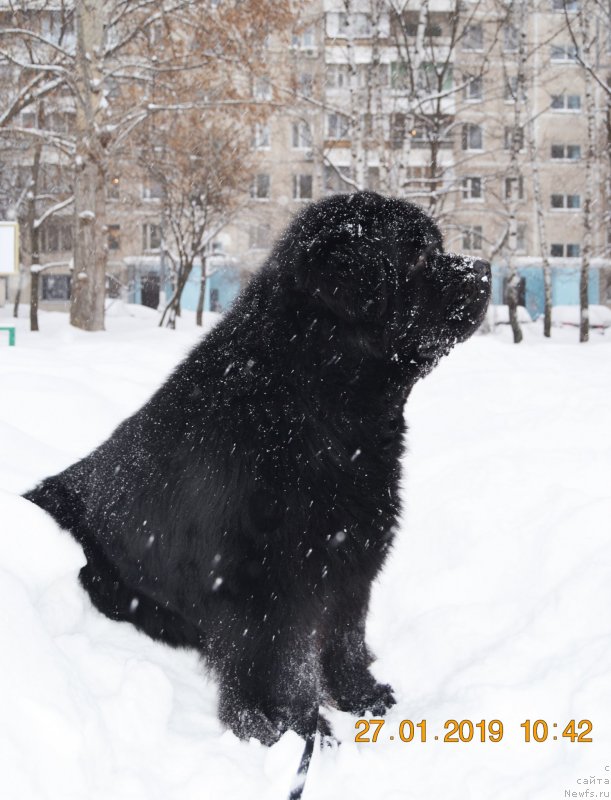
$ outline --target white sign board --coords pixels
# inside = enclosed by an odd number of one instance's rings
[[[0,274],[12,274],[18,272],[19,247],[19,230],[18,223],[14,222],[0,222]]]

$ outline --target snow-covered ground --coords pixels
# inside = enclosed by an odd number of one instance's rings
[[[354,718],[336,711],[331,719],[344,744],[338,749],[315,754],[303,798],[507,800],[559,800],[571,792],[611,792],[611,728],[611,334],[594,333],[589,345],[577,345],[575,329],[554,330],[552,342],[542,340],[538,323],[531,324],[521,346],[514,347],[504,326],[493,336],[479,336],[459,348],[413,391],[406,412],[411,431],[405,465],[405,512],[395,551],[375,591],[368,635],[378,658],[373,671],[395,686],[397,700],[376,743],[354,744]],[[223,731],[215,716],[215,689],[194,653],[174,651],[96,613],[76,581],[83,553],[43,512],[16,495],[89,451],[150,394],[199,335],[190,315],[175,332],[155,328],[156,315],[144,309],[130,309],[131,316],[109,316],[106,333],[86,334],[69,328],[64,314],[41,314],[41,334],[28,333],[25,317],[17,321],[17,347],[11,348],[0,338],[0,616],[0,799],[5,800],[232,800],[285,798],[301,751],[301,741],[291,733],[269,750]],[[501,742],[443,742],[445,720],[502,720],[505,732]],[[427,720],[427,742],[403,743],[398,736],[403,719]],[[571,719],[593,721],[592,743],[571,741],[560,734]],[[548,741],[525,743],[521,722],[543,719],[550,725]],[[2,309],[0,325],[11,322],[8,309]]]

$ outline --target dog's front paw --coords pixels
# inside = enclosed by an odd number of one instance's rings
[[[358,716],[362,716],[369,711],[375,717],[384,715],[389,708],[396,704],[396,700],[391,686],[387,684],[382,684],[372,681],[369,685],[360,687],[355,691],[348,693],[342,693],[335,699],[340,710],[349,712]]]
[[[277,742],[282,734],[281,730],[269,719],[263,711],[249,706],[238,707],[233,703],[221,703],[219,710],[219,719],[239,738],[243,740],[256,739],[266,746],[271,746]]]

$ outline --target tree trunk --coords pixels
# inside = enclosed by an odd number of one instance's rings
[[[23,271],[21,268],[19,272],[18,286],[15,297],[13,308],[13,317],[18,319],[19,307],[21,301],[21,297],[23,277]]]
[[[592,218],[593,190],[592,185],[594,177],[593,168],[596,153],[595,130],[595,116],[596,112],[593,91],[593,80],[589,71],[584,68],[585,107],[587,119],[587,140],[584,182],[583,229],[579,293],[580,307],[580,320],[579,341],[585,344],[589,339],[589,306],[588,291],[590,264],[592,253]],[[589,62],[592,42],[590,38],[590,9],[582,5],[579,12],[582,52],[585,60]]]
[[[41,152],[41,148],[38,148],[35,156],[33,174],[33,188],[31,204],[31,214],[28,214],[30,249],[30,327],[31,331],[39,331],[38,313],[39,299],[39,278],[40,256],[40,228],[35,224],[36,212],[36,198],[38,191],[39,171]],[[39,115],[39,126],[42,127],[41,112]]]
[[[533,196],[536,216],[539,242],[539,250],[542,260],[544,291],[544,337],[551,338],[552,304],[551,268],[549,260],[549,248],[543,202],[534,124],[530,102],[530,93],[526,92],[524,97],[525,111],[527,119],[526,130],[529,158],[531,164]]]
[[[40,231],[36,223],[37,198],[39,187],[39,180],[42,151],[42,145],[38,144],[35,149],[32,167],[30,187],[30,194],[28,198],[26,218],[26,228],[27,246],[30,277],[30,330],[34,332],[39,331],[38,316],[39,290],[39,278],[38,271],[40,264],[39,242],[40,238]],[[44,129],[44,110],[41,102],[37,110],[37,125],[39,129]]]
[[[547,258],[545,257],[543,265],[544,293],[544,336],[551,339],[552,313],[552,284],[551,267]]]
[[[196,325],[201,327],[203,324],[203,316],[206,282],[206,260],[205,256],[202,256],[201,261],[201,274],[199,294],[196,313]]]
[[[523,336],[517,315],[519,276],[516,265],[518,224],[517,215],[520,196],[520,183],[522,176],[519,160],[519,153],[522,128],[522,120],[521,109],[526,90],[527,34],[525,0],[518,0],[516,15],[516,23],[520,33],[518,51],[518,69],[516,85],[516,95],[514,99],[514,114],[510,154],[510,168],[508,174],[511,180],[509,203],[509,223],[508,246],[509,251],[508,288],[508,302],[509,318],[515,344],[521,343]]]
[[[30,331],[39,331],[38,315],[39,293],[39,274],[38,269],[30,272]]]
[[[509,224],[509,262],[508,273],[507,296],[510,325],[513,333],[514,343],[518,344],[522,341],[523,337],[517,314],[519,277],[516,267],[515,258],[517,238],[517,220],[515,210],[515,201],[512,201],[513,208],[512,209]]]
[[[72,325],[87,331],[97,331],[104,330],[104,309],[107,254],[105,236],[105,178],[103,169],[85,156],[82,163],[77,164],[75,179],[75,217],[74,268],[72,280],[70,319]]]
[[[87,331],[99,331],[104,329],[104,309],[107,256],[106,227],[106,180],[105,155],[99,125],[99,107],[102,99],[103,75],[101,62],[104,43],[103,8],[102,0],[81,0],[75,5],[76,25],[76,79],[82,99],[76,105],[76,159],[74,195],[75,229],[74,254],[70,314],[70,324]]]
[[[193,262],[184,265],[180,263],[179,267],[176,288],[171,298],[163,312],[160,320],[159,327],[163,327],[167,316],[167,327],[175,330],[176,324],[176,318],[180,316],[181,310],[181,297],[185,286],[193,267]]]

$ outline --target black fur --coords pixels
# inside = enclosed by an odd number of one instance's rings
[[[269,745],[288,727],[306,736],[316,724],[320,702],[357,714],[382,714],[394,701],[390,687],[376,682],[368,668],[372,658],[363,638],[371,585],[390,548],[399,507],[400,459],[404,432],[403,407],[411,388],[455,343],[466,339],[479,326],[489,298],[489,265],[444,253],[439,229],[420,209],[406,202],[365,192],[330,198],[309,206],[296,217],[232,308],[141,410],[121,424],[108,440],[88,456],[25,495],[47,511],[82,544],[88,561],[80,576],[96,607],[113,619],[128,620],[151,636],[173,645],[194,647],[204,655],[220,684],[219,716],[240,737],[254,736]]]

